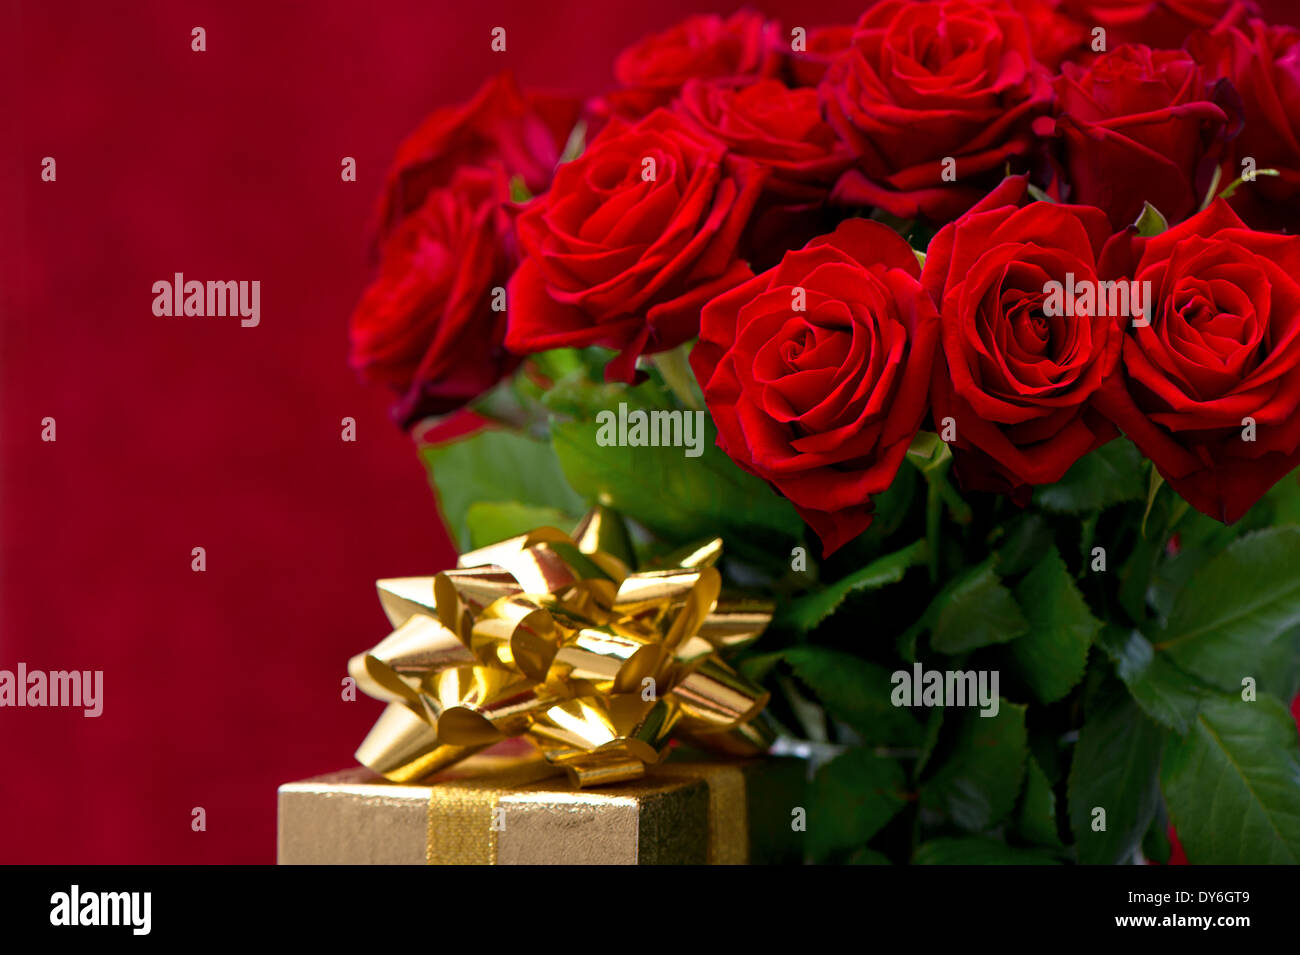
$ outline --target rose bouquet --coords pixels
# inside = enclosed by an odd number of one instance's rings
[[[849,25],[779,25],[751,12],[691,18],[620,53],[613,88],[585,101],[522,90],[507,73],[490,80],[468,104],[435,110],[400,148],[378,207],[378,272],[352,319],[353,361],[365,377],[396,389],[395,418],[416,438],[457,544],[474,548],[541,525],[571,528],[592,502],[618,509],[632,524],[638,556],[653,558],[717,533],[726,539],[725,580],[766,590],[778,602],[774,622],[739,667],[774,693],[768,712],[782,734],[835,754],[817,769],[807,809],[807,854],[813,861],[1059,863],[1300,861],[1300,748],[1289,707],[1300,677],[1300,236],[1300,30],[1264,23],[1248,3],[1015,0],[882,0]]]

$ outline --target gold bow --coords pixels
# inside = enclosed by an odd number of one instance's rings
[[[771,619],[771,603],[722,595],[717,563],[723,542],[716,538],[659,562],[662,568],[638,572],[626,527],[616,513],[597,506],[570,535],[550,526],[461,555],[457,569],[431,576],[377,581],[381,603],[396,630],[376,647],[349,660],[349,672],[364,692],[389,704],[355,754],[360,763],[398,783],[420,779],[508,737],[527,736],[551,763],[564,768],[578,787],[637,779],[665,753],[670,735],[726,754],[751,755],[767,750],[774,735],[758,716],[770,695],[722,661],[720,653],[755,641]]]

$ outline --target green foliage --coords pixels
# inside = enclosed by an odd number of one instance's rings
[[[546,508],[562,513],[582,515],[586,508],[584,501],[566,483],[555,455],[549,444],[510,431],[486,430],[452,442],[422,448],[421,455],[432,482],[437,491],[444,519],[462,550],[474,546],[468,521],[471,505],[477,502],[507,503]]]
[[[1060,865],[1060,860],[1052,853],[1036,849],[1015,848],[993,838],[940,838],[925,843],[918,847],[912,860],[915,865]]]
[[[1135,446],[1126,439],[1116,439],[1080,459],[1058,483],[1037,489],[1034,496],[1034,503],[1045,510],[1075,514],[1101,510],[1114,505],[1142,499],[1144,491],[1141,457]]]
[[[837,757],[818,771],[812,782],[808,818],[808,837],[810,852],[814,860],[824,861],[834,854],[863,846],[906,805],[905,778],[901,767],[896,760],[878,756],[865,749],[853,749]]]
[[[996,643],[1008,642],[1025,633],[1029,625],[1009,590],[1003,586],[990,561],[973,568],[942,591],[930,606],[924,619],[931,632],[931,646],[937,651],[953,654]]]
[[[725,541],[724,577],[728,586],[755,589],[775,598],[774,624],[736,666],[774,693],[768,713],[781,729],[839,754],[819,766],[810,788],[805,849],[810,861],[856,864],[1122,864],[1169,857],[1168,826],[1173,825],[1193,863],[1300,862],[1300,745],[1286,704],[1300,686],[1300,482],[1289,476],[1231,527],[1191,510],[1123,437],[1080,459],[1057,484],[1036,488],[1023,509],[1004,496],[962,492],[952,451],[933,432],[919,434],[891,488],[875,498],[872,527],[825,559],[789,501],[724,455],[708,417],[700,456],[687,456],[682,447],[609,447],[598,442],[598,415],[624,402],[636,409],[688,412],[700,397],[681,350],[645,362],[646,380],[633,389],[601,380],[608,352],[583,348],[528,357],[520,372],[475,405],[504,427],[422,451],[449,527],[462,547],[475,547],[546,524],[568,527],[595,501],[614,507],[630,518],[643,559],[720,533]],[[997,675],[998,715],[981,716],[978,707],[899,705],[895,691],[916,662],[926,672]],[[1159,216],[1146,209],[1138,228],[1160,230]]]
[[[1103,690],[1087,713],[1075,747],[1069,781],[1068,798],[1070,825],[1075,838],[1078,860],[1082,864],[1117,864],[1131,861],[1157,809],[1159,797],[1158,776],[1166,732],[1145,717],[1127,695],[1112,685]]]
[[[790,647],[778,656],[788,664],[796,677],[822,705],[828,714],[854,730],[865,742],[884,745],[915,746],[921,742],[923,732],[920,724],[907,709],[894,706],[890,701],[893,688],[890,671],[880,665],[847,653],[812,645]]]
[[[1190,862],[1225,864],[1300,864],[1300,748],[1295,721],[1280,701],[1264,696],[1250,703],[1233,696],[1213,696],[1204,701],[1190,731],[1180,740],[1172,741],[1161,768],[1161,784],[1171,817]]]
[[[1042,702],[1049,703],[1061,699],[1082,679],[1093,637],[1101,627],[1073,582],[1064,562],[1053,546],[1035,567],[1026,574],[1016,589],[1017,600],[1029,622],[1029,631],[1011,643],[1011,656],[1027,683]]]
[[[922,538],[901,550],[877,559],[864,567],[819,591],[792,601],[786,605],[776,620],[777,625],[791,626],[803,631],[813,630],[839,608],[849,594],[857,591],[878,589],[892,583],[900,582],[909,568],[925,565],[929,552],[927,542]]]
[[[960,726],[951,753],[921,788],[921,807],[948,815],[958,826],[973,832],[984,831],[1006,818],[1014,808],[1024,775],[1028,752],[1025,722],[1026,706],[1003,701],[996,716],[983,716],[977,711],[967,709],[960,718]]]
[[[1227,690],[1240,689],[1242,677],[1257,676],[1261,660],[1273,641],[1300,624],[1300,527],[1281,527],[1255,532],[1239,540],[1192,575],[1173,606],[1166,624],[1153,636],[1154,649],[1169,656],[1181,668]]]

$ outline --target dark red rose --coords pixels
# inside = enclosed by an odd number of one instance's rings
[[[1300,462],[1300,237],[1251,231],[1221,199],[1180,225],[1151,238],[1139,238],[1130,230],[1113,238],[1106,255],[1140,282],[1150,282],[1153,300],[1149,327],[1128,328],[1123,340],[1121,371],[1104,387],[1098,406],[1135,442],[1173,489],[1200,512],[1229,524],[1246,512],[1271,486]]]
[[[1063,10],[1063,0],[1010,0],[1011,4],[1024,17],[1036,59],[1050,70],[1056,70],[1064,60],[1076,57],[1090,49],[1092,37],[1089,28],[1068,16]]]
[[[1255,3],[1241,0],[1062,0],[1061,9],[1090,32],[1097,27],[1105,29],[1105,50],[1113,50],[1125,44],[1143,44],[1156,49],[1179,49],[1194,30],[1241,22],[1255,9]]]
[[[606,371],[611,380],[632,380],[638,355],[674,348],[697,335],[700,307],[715,295],[740,283],[753,274],[736,253],[737,243],[762,188],[764,174],[753,162],[728,155],[723,145],[664,109],[631,126],[616,117],[580,158],[559,167],[551,191],[529,205],[516,224],[526,257],[511,280],[507,346],[520,354],[555,348],[599,345],[622,350]]]
[[[419,208],[430,190],[448,184],[459,167],[500,162],[510,176],[520,176],[530,192],[536,194],[548,188],[555,167],[582,108],[579,100],[539,93],[523,94],[512,75],[504,72],[487,81],[467,104],[433,110],[400,146],[390,169],[378,213],[381,232],[387,233],[404,216]]]
[[[1152,50],[1144,46],[1123,46],[1095,59],[1087,69],[1066,62],[1055,84],[1060,115],[1038,119],[1036,129],[1043,135],[1061,136],[1069,200],[1106,210],[1116,230],[1134,222],[1148,201],[1173,223],[1195,213],[1212,181],[1214,170],[1223,157],[1231,119],[1224,107],[1230,91],[1209,81],[1203,71],[1188,54],[1180,50]]]
[[[1300,218],[1300,29],[1269,25],[1253,19],[1246,28],[1195,34],[1188,42],[1189,51],[1216,76],[1228,76],[1242,99],[1244,124],[1241,132],[1232,142],[1232,160],[1225,172],[1225,184],[1243,173],[1243,161],[1252,160],[1255,169],[1277,169],[1281,176],[1259,176],[1252,182],[1243,183],[1230,202],[1252,227],[1295,231]]]
[[[872,522],[872,496],[888,489],[926,413],[928,384],[938,335],[937,314],[920,286],[918,261],[908,244],[889,228],[867,219],[844,221],[833,234],[814,239],[802,250],[788,252],[779,265],[711,301],[702,312],[700,338],[690,359],[719,432],[718,444],[743,468],[767,480],[789,498],[820,539],[828,555],[863,531]]]
[[[742,10],[727,18],[712,14],[692,15],[666,31],[649,36],[623,51],[614,63],[615,77],[621,89],[608,95],[604,101],[605,109],[627,118],[638,118],[671,101],[689,79],[719,79],[750,80],[773,75],[779,68],[777,25],[753,11]]]
[[[896,216],[946,222],[969,208],[1002,178],[1007,162],[1024,159],[1035,145],[1031,122],[1049,108],[1051,92],[1047,73],[1034,58],[1029,35],[1019,14],[1006,4],[989,0],[940,0],[936,2],[884,1],[868,10],[859,21],[850,48],[833,61],[819,87],[829,122],[857,159],[856,168],[846,173],[837,187],[836,198],[848,204],[874,206]]]
[[[807,28],[802,44],[802,49],[796,49],[793,36],[787,35],[788,48],[785,73],[791,85],[799,87],[816,87],[824,76],[832,60],[848,48],[857,27],[847,24]]]
[[[420,208],[401,221],[382,246],[380,273],[361,298],[351,320],[351,362],[366,379],[388,385],[401,395],[392,413],[404,427],[423,417],[453,411],[489,388],[514,367],[515,360],[504,350],[505,310],[494,308],[494,288],[504,289],[514,263],[512,230],[507,211],[508,180],[500,165],[488,168],[466,167],[457,172],[448,186],[431,190]]]
[[[689,81],[673,108],[682,118],[723,143],[733,155],[751,160],[767,172],[762,195],[743,237],[742,255],[752,263],[774,264],[786,249],[798,247],[829,227],[823,211],[835,182],[851,161],[845,148],[821,116],[815,89],[790,89],[771,79],[740,87],[724,82]]]
[[[1097,301],[1100,255],[1111,232],[1106,216],[1099,209],[1042,202],[1025,205],[1027,178],[1011,177],[960,219],[942,229],[930,243],[922,281],[941,311],[944,360],[936,361],[931,408],[936,429],[949,441],[958,478],[966,488],[1010,493],[1026,504],[1031,486],[1057,482],[1075,461],[1115,436],[1115,428],[1091,406],[1091,398],[1115,367],[1120,349],[1120,332],[1109,299],[1105,309],[1067,306],[1050,298],[1049,283],[1060,283],[1062,294],[1091,282],[1093,302]]]

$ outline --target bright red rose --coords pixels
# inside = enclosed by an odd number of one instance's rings
[[[351,319],[351,362],[367,380],[385,383],[401,395],[392,414],[406,428],[424,416],[447,413],[480,395],[514,367],[515,360],[504,350],[505,311],[493,308],[493,288],[504,288],[514,264],[512,229],[507,211],[508,181],[500,165],[489,168],[466,167],[457,172],[448,186],[430,191],[419,209],[402,220],[381,247],[380,274],[364,293]]]
[[[724,144],[733,155],[751,160],[767,172],[763,193],[743,237],[742,256],[763,265],[775,263],[786,249],[799,247],[814,236],[833,226],[824,212],[833,184],[852,160],[842,144],[821,116],[815,89],[789,89],[777,80],[764,80],[741,88],[725,82],[703,82],[694,80],[687,83],[673,108],[678,115]]]
[[[728,155],[723,145],[663,109],[632,126],[615,118],[578,160],[560,166],[550,193],[530,203],[516,224],[526,257],[510,282],[507,346],[520,354],[556,348],[599,345],[622,350],[606,371],[611,380],[633,380],[638,355],[674,348],[697,335],[700,308],[707,300],[751,277],[750,269],[736,254],[737,243],[763,186],[764,173],[753,162]]]
[[[1252,227],[1294,231],[1300,218],[1300,31],[1292,27],[1271,26],[1254,19],[1246,28],[1195,34],[1188,42],[1189,51],[1215,75],[1229,77],[1243,100],[1244,125],[1240,134],[1232,142],[1232,160],[1225,173],[1225,183],[1242,174],[1244,160],[1252,160],[1256,169],[1278,169],[1280,176],[1258,176],[1253,182],[1243,183],[1230,202]]]
[[[1200,512],[1229,524],[1243,515],[1272,485],[1300,463],[1300,237],[1251,231],[1221,199],[1185,222],[1151,238],[1139,238],[1130,230],[1113,239],[1106,256],[1138,280],[1151,283],[1153,303],[1149,327],[1129,328],[1123,339],[1121,370],[1104,388],[1097,405],[1135,442],[1173,489]]]
[[[859,21],[850,48],[833,61],[819,87],[828,121],[858,160],[856,168],[846,173],[837,186],[836,198],[846,204],[874,206],[896,216],[945,222],[964,212],[1002,178],[1007,162],[1024,160],[1037,144],[1031,130],[1032,120],[1047,111],[1052,96],[1047,73],[1035,59],[1023,19],[1012,7],[994,0],[939,0],[935,2],[886,1],[870,8]]]
[[[1021,503],[1027,503],[1030,486],[1057,482],[1077,459],[1115,437],[1115,428],[1092,407],[1091,399],[1115,367],[1121,345],[1117,318],[1097,306],[1100,255],[1111,232],[1106,216],[1099,209],[1042,202],[1026,204],[1026,178],[1011,177],[968,213],[939,232],[929,245],[922,282],[940,307],[944,359],[935,363],[931,413],[940,436],[949,437],[957,476],[965,488],[1012,493]],[[1092,284],[1093,311],[1050,300],[1050,282],[1079,289]]]
[[[907,243],[886,226],[864,219],[852,219],[800,250],[788,252],[779,265],[711,301],[702,312],[700,337],[690,361],[719,432],[718,444],[743,468],[767,480],[790,499],[821,540],[828,555],[865,530],[872,520],[872,496],[888,489],[926,413],[928,384],[938,335],[937,314],[920,286],[917,259]]]
[[[849,47],[857,27],[847,24],[807,28],[803,41],[803,50],[794,49],[794,38],[790,36],[782,39],[789,42],[789,50],[786,54],[785,74],[790,84],[797,87],[815,87],[820,83],[832,61]]]
[[[649,36],[623,51],[615,61],[614,72],[621,89],[605,97],[606,109],[626,118],[637,118],[669,103],[689,79],[717,79],[750,80],[773,75],[779,68],[777,25],[751,10],[742,10],[727,18],[712,14],[692,15],[666,31]]]
[[[439,108],[429,114],[400,146],[388,175],[378,214],[381,232],[386,233],[404,216],[419,208],[430,190],[448,184],[461,165],[483,166],[498,161],[510,176],[520,176],[532,194],[548,189],[555,166],[582,109],[579,100],[537,93],[523,94],[512,75],[504,72],[486,82],[469,102],[459,106]]]
[[[1065,13],[1091,31],[1099,26],[1105,30],[1106,50],[1113,50],[1125,44],[1143,44],[1158,49],[1178,49],[1194,30],[1242,22],[1255,8],[1255,3],[1239,0],[1062,0],[1061,7]]]
[[[1212,181],[1214,170],[1224,155],[1231,119],[1224,107],[1231,92],[1211,82],[1191,57],[1181,50],[1152,50],[1143,46],[1124,46],[1094,60],[1087,69],[1067,62],[1055,82],[1059,116],[1040,118],[1035,125],[1040,134],[1061,136],[1069,201],[1105,209],[1116,230],[1135,222],[1146,200],[1171,222],[1179,221],[1196,211]]]

